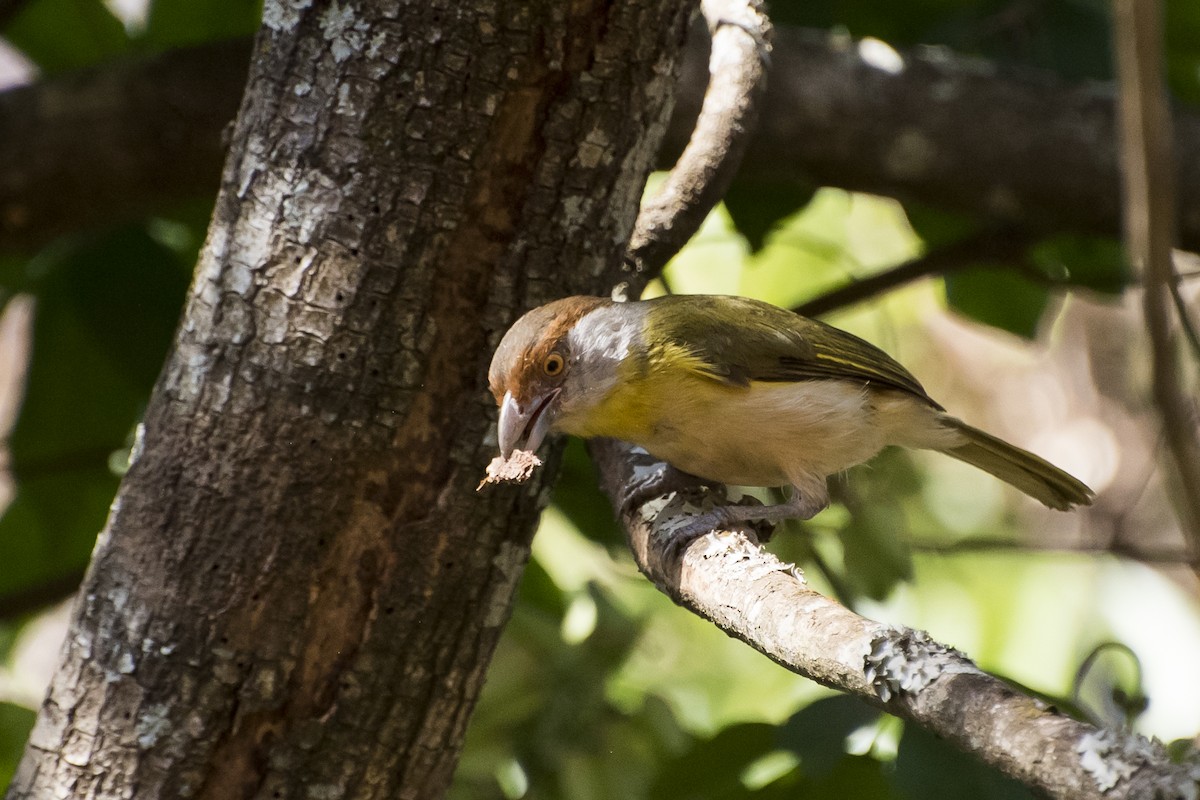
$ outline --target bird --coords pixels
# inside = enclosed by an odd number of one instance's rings
[[[870,459],[888,445],[937,451],[979,468],[1057,511],[1092,503],[1095,494],[1087,485],[1040,457],[970,425],[948,413],[903,366],[874,345],[848,332],[762,301],[728,295],[669,295],[647,300],[619,302],[603,297],[572,296],[527,311],[502,337],[489,367],[489,387],[499,407],[497,438],[504,459],[518,450],[535,451],[548,434],[561,432],[584,438],[611,437],[636,445],[678,470],[709,482],[748,487],[790,487],[790,495],[782,504],[720,506],[691,526],[685,536],[728,525],[810,518],[829,505],[828,478]]]

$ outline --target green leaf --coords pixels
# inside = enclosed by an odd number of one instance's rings
[[[841,498],[850,513],[849,522],[839,532],[843,547],[845,572],[844,579],[847,584],[874,599],[881,600],[889,594],[898,582],[911,580],[913,573],[912,553],[907,534],[908,521],[903,506],[903,497],[916,493],[920,488],[919,476],[907,454],[897,448],[891,448],[878,455],[867,467],[854,469],[848,478],[848,487]]]
[[[806,778],[821,779],[828,777],[841,762],[850,757],[845,750],[846,738],[854,732],[877,721],[882,712],[869,706],[855,697],[841,695],[818,700],[803,708],[786,721],[780,728],[779,745],[795,753],[801,760],[801,767]]]
[[[46,274],[37,286],[31,357],[24,401],[10,441],[14,469],[19,479],[23,470],[43,471],[54,462],[106,464],[110,451],[124,447],[129,431],[141,412],[161,364],[177,320],[187,278],[174,253],[151,239],[142,228],[126,228],[75,248],[45,267]]]
[[[36,718],[35,712],[24,707],[5,702],[0,702],[0,786],[6,786],[10,783],[24,749],[25,743]]]
[[[775,726],[762,723],[744,723],[725,728],[710,739],[697,743],[692,749],[675,759],[664,763],[648,796],[660,800],[729,800],[746,796],[746,790],[739,778],[743,770],[766,754],[778,749]]]
[[[980,223],[970,215],[948,211],[916,203],[904,203],[905,215],[913,229],[924,242],[928,250],[951,244],[959,240],[977,233],[980,229]]]
[[[624,540],[613,514],[612,508],[607,498],[600,490],[596,470],[582,442],[572,436],[565,447],[560,474],[550,500],[583,535],[612,549],[624,547]]]
[[[963,797],[964,787],[970,787],[971,800],[1032,800],[1033,796],[1022,784],[1006,776],[972,756],[962,752],[916,725],[907,723],[900,741],[893,778],[894,785],[907,797],[939,800]]]
[[[947,275],[944,279],[947,301],[951,308],[975,320],[1029,339],[1036,337],[1039,322],[1049,303],[1049,294],[1047,290],[1010,271],[993,268],[973,268]]]
[[[740,179],[734,182],[722,200],[738,232],[747,240],[752,252],[761,250],[769,233],[785,219],[800,210],[813,198],[816,186],[800,186],[794,181],[748,180]]]
[[[261,21],[262,0],[154,0],[149,9],[143,39],[157,47],[174,47],[221,39],[248,36],[256,31]]]
[[[1030,249],[1030,259],[1051,277],[1067,281],[1072,285],[1107,294],[1119,294],[1134,283],[1135,279],[1132,269],[1119,242],[1110,238],[1073,235],[1063,235],[1040,241]]]
[[[100,0],[33,0],[17,15],[3,31],[4,37],[31,60],[46,74],[54,74],[91,65],[128,52],[131,48],[130,40],[122,24]]]
[[[118,482],[108,465],[113,452],[128,450],[130,433],[144,407],[174,330],[188,273],[173,251],[157,243],[142,228],[130,227],[69,247],[59,247],[41,262],[27,287],[35,296],[30,359],[21,409],[9,441],[17,496],[0,520],[0,594],[0,611],[26,607],[28,598],[43,596],[47,585],[53,586],[82,573]]]
[[[7,565],[0,573],[0,618],[10,619],[70,595],[83,573],[118,484],[118,479],[102,465],[82,465],[76,468],[55,463],[44,475],[26,476],[21,479],[17,495],[0,518],[0,563]]]
[[[873,758],[866,756],[847,756],[836,764],[828,775],[813,783],[811,788],[801,796],[813,800],[826,800],[830,798],[853,798],[853,800],[897,800],[898,796],[889,783],[887,775],[882,764]],[[926,796],[918,796],[925,800],[933,800]]]

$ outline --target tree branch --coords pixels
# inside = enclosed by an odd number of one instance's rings
[[[1156,549],[1118,540],[1107,542],[1059,542],[1039,540],[1019,540],[997,537],[973,537],[949,542],[940,542],[923,539],[909,539],[906,545],[916,551],[929,552],[944,555],[1013,551],[1032,552],[1113,555],[1147,564],[1182,565],[1195,569],[1200,566],[1200,561],[1187,550],[1180,548],[1168,548]]]
[[[1170,113],[1164,88],[1161,14],[1157,0],[1117,0],[1114,6],[1114,30],[1120,98],[1119,111],[1124,184],[1126,235],[1130,260],[1144,277],[1143,309],[1151,346],[1152,390],[1166,436],[1167,446],[1183,490],[1178,493],[1182,528],[1194,552],[1200,553],[1200,448],[1194,411],[1182,394],[1177,378],[1178,360],[1170,302],[1176,281],[1172,251],[1175,240],[1174,166]]]
[[[996,216],[1035,231],[1054,225],[1117,236],[1120,226],[1112,84],[1073,84],[1039,73],[1016,73],[935,49],[901,55],[900,72],[875,67],[856,44],[819,31],[777,30],[760,124],[748,145],[739,174],[836,186]],[[0,249],[27,252],[63,231],[135,217],[170,201],[213,194],[224,152],[221,136],[244,85],[251,42],[243,40],[174,51],[145,61],[117,64],[0,93]],[[1200,252],[1200,113],[1175,111],[1180,247]],[[667,167],[688,142],[707,84],[707,43],[689,42],[676,110],[669,126],[661,163]]]
[[[626,264],[637,273],[656,274],[699,228],[713,207],[721,200],[737,172],[758,115],[764,91],[772,28],[759,0],[702,0],[701,9],[710,33],[709,77],[701,109],[684,150],[658,193],[643,206],[629,244]]]
[[[932,275],[943,275],[956,270],[976,266],[982,261],[1010,262],[1021,258],[1030,242],[1030,237],[1008,227],[987,229],[943,247],[935,248],[916,258],[881,272],[834,289],[805,302],[792,310],[804,316],[815,317],[870,299],[924,277]]]
[[[61,234],[143,216],[188,199],[215,196],[226,149],[221,134],[234,117],[245,85],[250,41],[236,40],[170,52],[144,60],[123,61],[0,93],[0,251],[28,252]]]
[[[709,620],[783,666],[821,684],[849,694],[928,729],[1034,789],[1056,798],[1111,800],[1156,797],[1184,798],[1200,778],[1200,766],[1173,764],[1161,746],[1134,735],[1099,729],[1068,717],[978,669],[964,654],[935,642],[922,632],[869,621],[807,587],[793,566],[779,561],[741,532],[716,531],[695,541],[680,554],[669,549],[660,533],[698,511],[698,505],[715,498],[698,488],[632,505],[626,502],[647,472],[665,467],[619,442],[598,439],[590,446],[604,485],[625,528],[639,569],[675,602]]]

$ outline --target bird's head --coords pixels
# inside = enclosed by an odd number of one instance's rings
[[[615,381],[617,365],[625,355],[634,318],[624,310],[629,304],[616,304],[605,298],[576,296],[562,299],[529,311],[508,330],[494,354],[489,371],[490,388],[500,408],[498,434],[501,453],[507,458],[515,449],[535,450],[551,430],[579,431],[570,423],[579,421]]]

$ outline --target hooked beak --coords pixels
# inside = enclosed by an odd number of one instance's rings
[[[510,392],[506,392],[501,403],[498,426],[498,439],[502,456],[508,458],[517,447],[529,451],[536,451],[550,428],[556,410],[552,407],[561,390],[556,388],[546,394],[533,398],[525,409],[515,400]]]

